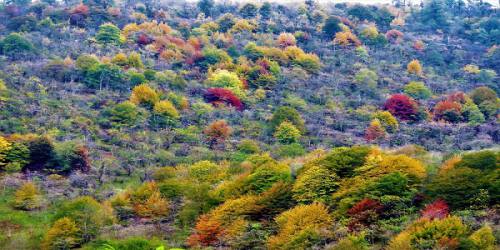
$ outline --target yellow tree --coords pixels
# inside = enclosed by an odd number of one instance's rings
[[[159,100],[159,96],[157,92],[148,85],[146,84],[140,84],[142,85],[135,86],[132,91],[132,93],[129,99],[130,101],[131,102],[137,105],[144,104],[148,106],[149,107],[153,107]]]
[[[420,75],[422,74],[422,67],[419,61],[415,59],[408,63],[407,68],[407,72],[411,74]]]

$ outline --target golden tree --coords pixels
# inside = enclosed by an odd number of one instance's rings
[[[422,67],[419,61],[415,59],[408,63],[407,68],[407,72],[411,74],[420,75],[422,74]]]

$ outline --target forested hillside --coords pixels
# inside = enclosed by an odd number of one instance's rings
[[[246,3],[202,1],[70,0],[7,0],[0,4],[0,249],[98,249],[102,250],[193,249],[319,249],[342,250],[386,249],[390,250],[431,249],[495,250],[500,242],[500,76],[500,9],[480,0],[427,0],[417,4],[398,0],[389,5],[333,4],[313,1]]]

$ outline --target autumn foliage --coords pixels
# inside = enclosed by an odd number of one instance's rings
[[[217,144],[221,144],[229,137],[232,132],[232,128],[228,125],[226,121],[222,120],[218,120],[210,124],[203,132],[207,138],[207,140],[210,146],[213,146]]]
[[[447,203],[443,200],[442,199],[438,199],[432,203],[425,206],[425,208],[421,211],[421,215],[423,218],[432,219],[442,219],[449,215],[449,207]]]
[[[245,108],[241,100],[235,95],[234,95],[232,91],[224,88],[209,88],[204,95],[205,100],[215,106],[219,106],[220,104],[224,104],[235,107],[237,110],[241,111]]]
[[[385,102],[384,107],[387,110],[393,115],[402,120],[411,121],[417,119],[418,109],[418,105],[413,99],[408,96],[404,94],[394,94]]]
[[[195,231],[187,240],[187,244],[191,247],[200,247],[217,246],[220,244],[220,240],[224,234],[224,231],[221,224],[215,220],[211,220],[208,215],[205,215],[200,217],[194,229]]]
[[[356,230],[364,226],[368,226],[378,219],[378,218],[383,211],[384,207],[380,202],[368,198],[364,198],[364,199],[355,204],[352,208],[349,209],[347,213],[351,218],[350,223],[349,221],[348,227],[351,231]]]

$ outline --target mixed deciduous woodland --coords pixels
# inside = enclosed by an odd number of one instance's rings
[[[500,242],[500,9],[480,0],[427,0],[417,3],[401,0],[383,6],[310,1],[270,2],[114,0],[8,0],[0,2],[0,250],[41,250],[78,249],[91,250],[239,249],[418,250],[430,249],[497,250]]]

